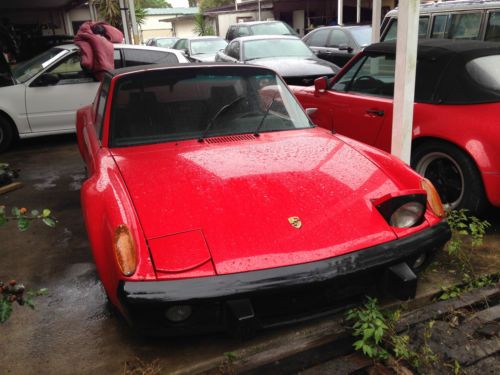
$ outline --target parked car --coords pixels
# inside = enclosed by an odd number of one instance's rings
[[[419,20],[419,39],[425,39],[429,38],[464,39],[480,40],[500,42],[500,1],[494,0],[472,1],[474,0],[465,1],[461,0],[422,4],[419,11],[420,15]],[[389,11],[384,18],[381,28],[381,40],[386,41],[395,40],[397,36],[397,23],[398,9]]]
[[[318,28],[309,33],[302,39],[306,45],[314,51],[319,58],[329,61],[341,67],[343,66],[363,48],[370,44],[372,31],[371,26],[367,25],[359,26],[331,26]]]
[[[298,37],[269,35],[270,36],[253,36],[237,38],[232,41],[224,50],[217,53],[215,60],[226,62],[239,62],[269,67],[277,71],[284,79],[288,84],[301,85],[309,85],[313,84],[315,78],[322,76],[332,77],[341,69],[337,66],[329,62],[319,59]]]
[[[428,40],[419,42],[417,64],[411,165],[418,172],[432,181],[440,193],[442,200],[449,209],[466,208],[479,214],[486,206],[488,202],[500,208],[500,155],[498,151],[500,107],[500,83],[498,71],[500,64],[500,45],[496,43],[467,41]],[[317,80],[314,87],[305,88],[295,87],[294,93],[304,107],[314,107],[319,109],[312,116],[316,124],[335,131],[387,151],[391,149],[391,137],[393,106],[395,59],[396,44],[392,41],[368,46],[337,75],[329,85],[324,79]]]
[[[19,47],[20,53],[17,59],[17,62],[22,62],[27,60],[54,47],[61,45],[72,44],[74,40],[74,36],[68,35],[50,35],[46,36],[40,36],[27,38],[23,39]]]
[[[236,38],[241,37],[255,35],[288,35],[299,36],[287,23],[280,21],[252,21],[250,22],[242,22],[235,24],[231,25],[228,29],[226,35],[226,40],[229,42]]]
[[[172,48],[183,51],[186,57],[192,62],[214,62],[216,53],[227,46],[227,42],[223,39],[219,37],[207,36],[199,36],[201,37],[183,38],[178,40]]]
[[[81,69],[79,49],[74,45],[63,45],[51,49],[23,63],[17,65],[12,71],[12,76],[16,84],[0,88],[0,151],[6,150],[17,137],[24,138],[63,133],[70,133],[75,131],[75,113],[78,108],[92,101],[99,84],[91,74]],[[178,51],[152,47],[116,44],[114,52],[115,56],[115,67],[142,65],[142,64],[187,62],[186,58]]]
[[[188,333],[224,330],[246,332],[307,318],[333,310],[358,294],[368,293],[376,286],[403,299],[414,296],[417,278],[415,274],[449,238],[450,234],[437,193],[431,184],[394,157],[373,148],[313,126],[285,84],[275,72],[264,67],[230,64],[181,64],[169,67],[120,69],[106,74],[94,103],[79,110],[77,116],[78,145],[89,174],[81,189],[82,211],[98,273],[111,302],[141,331],[152,334],[184,335]]]
[[[171,48],[175,45],[174,44],[180,39],[176,37],[155,37],[147,40],[146,45],[149,46],[153,46],[165,48]]]

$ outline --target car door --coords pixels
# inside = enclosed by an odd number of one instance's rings
[[[63,132],[75,129],[75,118],[76,110],[92,102],[97,90],[99,83],[88,73],[81,68],[80,61],[80,54],[76,51],[66,56],[59,62],[49,68],[40,75],[34,80],[30,82],[26,88],[26,106],[28,121],[33,132],[55,132],[59,131]],[[44,81],[44,73],[48,73],[58,78],[57,83]]]
[[[365,56],[359,59],[340,77],[336,80],[332,87],[319,97],[323,103],[319,108],[323,111],[327,110],[331,111],[331,125],[338,133],[385,150],[390,152],[391,138],[394,80],[395,56],[385,55],[378,55],[376,56]]]
[[[352,43],[349,38],[343,30],[339,29],[333,29],[330,35],[324,52],[325,56],[325,59],[341,67],[343,66],[352,58],[354,49],[351,45]]]
[[[324,28],[325,29],[320,29],[311,33],[304,38],[305,44],[320,58],[329,61],[329,56],[327,46],[328,39],[332,29]]]

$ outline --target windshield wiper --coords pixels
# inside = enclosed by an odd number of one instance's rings
[[[238,96],[231,102],[221,107],[209,121],[205,129],[202,134],[198,140],[198,142],[202,142],[213,125],[214,121],[224,112],[229,108],[240,101],[240,100],[244,99],[244,96]]]
[[[272,106],[273,105],[278,94],[277,92],[276,92],[272,99],[272,100],[268,107],[267,107],[265,112],[259,124],[255,130],[254,133],[255,136],[259,136],[259,132],[264,123],[264,122],[268,115]]]

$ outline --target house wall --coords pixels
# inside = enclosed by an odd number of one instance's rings
[[[194,31],[195,26],[194,19],[190,18],[192,19],[181,19],[174,21],[175,36],[182,38],[183,37],[189,37],[196,36],[195,32]]]
[[[222,14],[218,14],[218,35],[225,38],[229,26],[233,24],[238,22],[238,19],[245,18],[249,21],[254,20],[252,21],[258,20],[258,12],[251,11],[247,12],[230,13]],[[274,16],[272,11],[264,10],[261,13],[261,20],[273,20]]]

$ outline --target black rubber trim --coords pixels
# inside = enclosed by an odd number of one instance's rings
[[[135,282],[121,281],[118,288],[118,295],[120,300],[124,305],[146,303],[166,303],[193,302],[207,300],[224,300],[228,298],[242,297],[255,292],[261,293],[266,291],[318,283],[339,277],[361,273],[366,270],[394,264],[423,253],[436,250],[444,245],[452,235],[447,222],[443,221],[416,234],[393,241],[332,258],[324,260],[297,265],[233,274],[199,278],[178,280]]]

